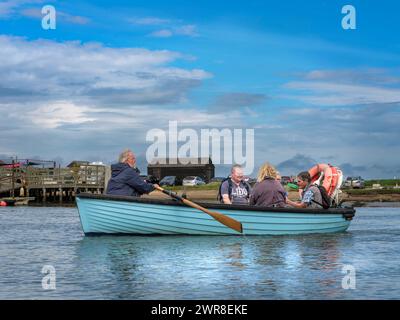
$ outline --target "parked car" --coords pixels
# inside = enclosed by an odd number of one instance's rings
[[[159,184],[161,186],[173,186],[177,185],[177,180],[176,176],[164,176],[166,177],[162,178]]]
[[[352,187],[355,188],[360,189],[365,187],[365,181],[360,177],[357,178],[352,181]]]
[[[188,176],[183,179],[182,185],[185,186],[191,186],[204,185],[205,183],[203,179],[197,176]]]
[[[365,187],[365,183],[364,179],[363,179],[359,176],[357,177],[347,177],[343,184],[343,187],[351,188],[360,189]]]
[[[352,177],[348,177],[343,181],[342,186],[342,188],[350,188],[351,186]]]
[[[293,181],[292,177],[288,176],[282,176],[281,178],[281,182],[284,186],[285,185],[289,183],[293,183]]]

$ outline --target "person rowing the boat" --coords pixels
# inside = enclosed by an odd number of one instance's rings
[[[107,190],[106,194],[115,195],[134,196],[138,197],[144,194],[152,192],[158,185],[145,182],[139,175],[138,169],[135,167],[136,163],[136,158],[133,152],[129,149],[125,149],[119,156],[119,163],[111,165],[112,174],[111,178],[108,183]]]
[[[298,174],[297,179],[297,184],[299,188],[303,190],[301,197],[301,201],[297,202],[292,201],[287,198],[286,203],[291,206],[299,208],[322,208],[321,204],[322,202],[322,196],[319,188],[311,183],[311,177],[309,172],[305,171]]]

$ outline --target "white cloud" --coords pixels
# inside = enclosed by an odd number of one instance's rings
[[[400,88],[386,88],[377,86],[350,84],[346,84],[334,82],[306,81],[294,81],[286,84],[284,88],[293,89],[297,91],[302,91],[301,94],[288,95],[286,97],[300,100],[304,102],[322,106],[339,106],[360,104],[383,103],[391,103],[400,101]]]
[[[190,36],[193,37],[198,36],[197,29],[198,28],[194,25],[185,25],[180,27],[179,27],[175,29],[175,34],[180,35]]]
[[[170,19],[166,19],[155,17],[145,17],[141,18],[134,18],[128,19],[128,21],[134,24],[148,26],[156,26],[168,24],[172,22]]]
[[[7,17],[11,15],[14,12],[15,8],[19,6],[22,2],[23,1],[13,0],[8,0],[10,1],[6,1],[0,2],[0,17]]]
[[[0,18],[7,19],[15,15],[16,14],[18,14],[17,9],[24,5],[29,4],[40,4],[44,2],[44,0],[8,0],[0,2]]]
[[[85,130],[94,131],[100,131],[104,132],[124,129],[143,132],[150,129],[167,127],[169,121],[177,121],[180,127],[196,128],[239,127],[243,127],[243,115],[239,112],[231,112],[225,116],[225,121],[221,124],[221,115],[208,113],[207,110],[203,110],[199,108],[172,108],[174,109],[155,107],[150,107],[145,105],[126,108],[114,108],[111,110],[107,108],[94,108],[83,106],[73,106],[68,112],[70,117],[66,119],[61,111],[55,117],[50,113],[44,113],[40,110],[35,111],[35,116],[48,117],[44,122],[54,124],[58,127],[67,124],[71,124],[91,121],[93,124],[85,124]],[[63,104],[64,110],[71,107],[71,104]],[[78,110],[79,108],[80,112],[74,112]],[[37,121],[42,121],[38,118]]]
[[[250,108],[258,106],[263,103],[266,99],[266,94],[258,94],[242,92],[232,92],[228,93],[221,94],[216,97],[215,101],[210,107],[209,112],[226,112],[230,110],[241,109],[247,108],[250,112],[251,110]]]
[[[0,2],[0,18],[7,19],[14,16],[20,16],[27,17],[31,18],[40,19],[44,16],[41,11],[41,6],[35,7],[26,8],[27,5],[43,5],[45,1],[43,0],[10,0],[6,1]],[[89,18],[81,16],[72,15],[68,13],[56,10],[57,18],[63,21],[68,22],[74,24],[84,25],[90,22]]]
[[[110,48],[97,43],[59,42],[44,40],[29,41],[23,38],[6,36],[0,36],[0,88],[0,96],[4,102],[20,101],[25,94],[36,101],[41,100],[86,100],[96,104],[109,103],[130,105],[141,104],[163,104],[182,101],[189,90],[200,84],[202,80],[209,78],[212,74],[200,69],[186,69],[166,66],[182,57],[181,53],[164,50],[155,51],[139,48]]]
[[[57,13],[57,18],[61,21],[69,22],[69,23],[73,24],[84,25],[88,24],[91,20],[89,18],[82,16],[74,15],[64,12],[58,10]]]
[[[185,100],[189,91],[202,83],[204,79],[211,77],[210,73],[200,69],[187,69],[168,66],[173,62],[184,57],[180,53],[164,50],[150,50],[139,48],[110,48],[96,43],[60,42],[45,40],[30,41],[20,37],[0,36],[0,111],[2,115],[0,142],[3,151],[12,152],[27,156],[33,152],[47,158],[60,155],[69,159],[76,154],[89,155],[89,144],[97,154],[101,150],[107,149],[109,153],[118,152],[114,150],[135,143],[143,145],[146,130],[156,127],[164,127],[168,125],[168,120],[176,120],[191,127],[201,125],[216,125],[221,121],[218,116],[209,115],[204,111],[183,108],[179,103]],[[239,114],[231,114],[232,123],[241,124],[241,119]],[[58,149],[60,139],[67,141],[62,150]],[[173,106],[172,110],[164,106]]]
[[[41,9],[39,8],[28,8],[20,11],[20,14],[23,16],[31,18],[35,18],[40,19],[44,16],[41,12]]]
[[[2,115],[0,142],[1,150],[27,156],[32,152],[48,158],[58,155],[70,160],[78,155],[82,160],[89,156],[98,155],[114,157],[121,148],[131,146],[142,152],[147,147],[144,142],[146,131],[152,128],[165,128],[170,120],[177,120],[180,128],[233,127],[244,128],[254,121],[245,115],[240,108],[221,114],[212,114],[200,108],[184,108],[182,103],[190,91],[212,75],[204,70],[172,67],[171,63],[184,58],[180,53],[164,50],[150,50],[139,48],[109,48],[101,44],[73,42],[59,42],[44,40],[29,41],[23,38],[0,36],[0,111]],[[312,155],[334,155],[355,163],[375,155],[374,162],[386,150],[384,144],[397,144],[399,133],[395,126],[399,121],[399,113],[395,108],[382,115],[383,106],[375,106],[374,111],[363,109],[351,111],[337,108],[328,113],[322,109],[311,108],[297,109],[291,113],[286,109],[278,110],[282,118],[274,119],[272,113],[253,122],[257,125],[256,136],[257,159],[283,160],[287,153],[300,151]],[[328,104],[327,97],[342,106],[344,99],[354,102],[365,96],[370,101],[393,101],[397,96],[397,89],[375,86],[334,82],[314,73],[313,81],[292,82],[287,85],[291,92],[299,92],[299,99],[321,99],[322,103]],[[59,139],[63,138],[66,142],[60,150]],[[312,145],[303,143],[312,140]],[[365,126],[370,119],[374,121]]]
[[[67,101],[60,101],[50,104],[41,106],[33,111],[25,113],[25,117],[29,119],[35,124],[47,129],[53,129],[58,127],[64,124],[81,124],[90,121],[94,121],[96,118],[90,118],[84,114],[91,109],[86,106],[78,106],[74,104]]]
[[[304,75],[304,79],[308,80],[317,81],[323,81],[343,83],[354,84],[354,83],[365,84],[376,84],[380,85],[395,84],[400,83],[400,77],[394,76],[390,74],[391,70],[383,68],[363,68],[361,69],[348,69],[326,70],[313,70],[305,74]]]
[[[198,36],[197,27],[194,25],[183,25],[185,26],[174,27],[167,29],[161,29],[150,33],[150,36],[155,37],[164,38],[168,38],[174,36],[183,36],[196,37]]]
[[[91,20],[89,18],[81,16],[71,15],[67,13],[57,10],[56,12],[57,18],[61,21],[63,21],[68,22],[73,24],[84,25],[88,24]],[[41,9],[42,8],[26,8],[28,9],[24,9],[19,12],[22,16],[37,19],[42,19],[44,15],[42,14]]]
[[[104,124],[104,127],[115,128],[115,127],[122,128],[139,130],[142,132],[155,128],[162,128],[167,127],[169,121],[177,121],[180,128],[201,128],[234,127],[243,127],[243,115],[239,112],[232,112],[228,115],[225,116],[225,121],[221,124],[221,115],[213,114],[208,113],[206,110],[197,109],[179,108],[168,109],[155,107],[151,108],[145,106],[137,107],[129,109],[120,109],[113,113],[109,113],[105,110],[102,110],[106,113],[98,115],[98,121]]]
[[[174,36],[185,36],[194,37],[198,36],[197,26],[193,24],[182,24],[182,20],[172,19],[167,19],[155,17],[147,17],[137,18],[138,17],[128,19],[128,22],[138,26],[147,27],[158,27],[161,29],[152,31],[149,36],[153,37],[164,38],[168,38]]]
[[[171,31],[167,29],[161,29],[163,30],[158,30],[151,33],[150,36],[154,37],[163,38],[167,38],[172,36],[173,35],[172,31]]]

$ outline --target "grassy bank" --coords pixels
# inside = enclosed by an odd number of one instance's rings
[[[378,180],[366,180],[365,182],[365,186],[368,187],[372,187],[373,184],[379,184],[383,187],[393,187],[397,185],[399,185],[400,187],[400,179],[382,179]]]
[[[344,190],[344,192],[350,195],[370,195],[389,194],[400,194],[400,189],[396,189],[390,188],[392,189],[352,189]]]

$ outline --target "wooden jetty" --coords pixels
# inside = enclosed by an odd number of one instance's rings
[[[40,167],[28,165],[14,165],[18,162],[13,161],[11,165],[5,166],[0,166],[0,198],[13,199],[19,198],[17,203],[23,204],[33,200],[40,203],[66,203],[75,201],[75,195],[81,192],[87,192],[96,194],[100,194],[104,192],[111,173],[110,166],[89,164],[88,162],[73,162],[68,168],[54,167]]]

